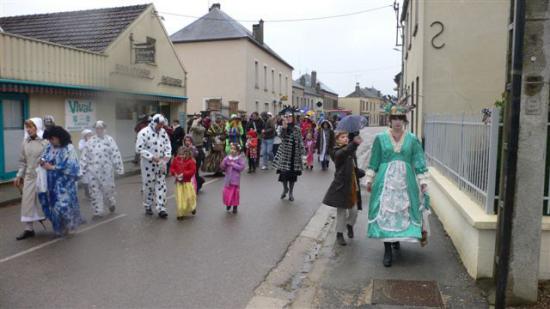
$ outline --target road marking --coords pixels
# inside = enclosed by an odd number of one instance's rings
[[[215,178],[217,179],[213,179],[208,181],[204,183],[203,182],[203,187],[207,185],[217,181],[221,179],[222,178]],[[167,200],[173,199],[175,196],[175,194],[173,194],[169,196],[168,195]]]
[[[66,238],[64,237],[60,237],[33,247],[13,255],[7,257],[0,260],[0,264],[16,258],[33,252],[40,249],[58,242]],[[79,230],[71,234],[79,234],[90,230],[102,225],[113,221],[123,217],[127,216],[127,214],[120,214],[116,216],[87,227]]]

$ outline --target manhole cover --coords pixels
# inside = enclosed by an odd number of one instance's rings
[[[372,304],[399,305],[414,306],[437,307],[441,308],[443,305],[437,283],[433,281],[417,281],[395,280],[379,280],[375,279],[373,282],[373,287]]]

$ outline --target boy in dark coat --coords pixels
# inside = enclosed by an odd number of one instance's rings
[[[364,172],[357,168],[356,156],[355,154],[358,146],[362,141],[361,136],[355,136],[350,144],[347,132],[337,132],[335,135],[336,145],[331,153],[331,157],[334,162],[336,170],[334,175],[334,179],[329,188],[323,200],[323,204],[337,208],[336,228],[337,236],[337,242],[344,247],[347,244],[343,235],[345,229],[347,228],[348,238],[354,238],[353,227],[357,219],[358,211],[362,209],[361,202],[360,184],[359,179],[364,176]]]

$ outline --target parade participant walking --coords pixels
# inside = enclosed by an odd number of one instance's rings
[[[336,135],[336,146],[331,152],[331,156],[334,162],[336,170],[334,175],[334,179],[329,188],[322,202],[329,206],[337,208],[336,227],[336,239],[339,244],[343,246],[347,244],[344,238],[344,232],[347,228],[347,235],[350,239],[354,237],[354,232],[353,227],[357,221],[358,210],[361,210],[361,206],[359,179],[365,175],[365,172],[357,168],[355,154],[358,146],[362,141],[361,136],[356,136],[351,143],[349,143],[348,132],[338,132]]]
[[[24,122],[26,133],[26,137],[22,144],[21,153],[19,159],[19,167],[14,185],[22,191],[21,206],[21,222],[25,224],[25,229],[23,233],[16,237],[17,240],[21,240],[35,236],[33,222],[42,222],[45,218],[42,213],[42,210],[38,203],[37,188],[37,174],[36,170],[39,165],[41,155],[48,142],[43,137],[43,123],[41,118],[31,118]]]
[[[423,212],[428,210],[428,205],[421,204],[420,193],[426,192],[428,173],[424,155],[420,141],[413,134],[405,132],[404,128],[407,122],[406,114],[409,110],[402,106],[386,107],[390,116],[390,129],[376,136],[372,148],[367,174],[367,189],[371,194],[369,206],[369,212],[368,237],[379,239],[384,242],[385,250],[383,265],[389,268],[392,264],[392,241],[396,250],[400,247],[398,241],[418,242],[423,240]]]
[[[175,191],[177,220],[183,220],[185,216],[189,214],[189,213],[196,214],[196,190],[192,183],[192,180],[195,176],[196,164],[193,158],[193,153],[192,148],[184,146],[180,146],[177,152],[177,156],[173,158],[169,173],[174,176],[176,185]]]
[[[248,173],[254,173],[256,170],[256,161],[258,157],[258,150],[257,152],[258,144],[257,132],[252,129],[250,130],[249,130],[247,134],[246,149],[246,155],[248,159]]]
[[[89,129],[84,129],[81,133],[81,139],[79,140],[78,149],[80,154],[80,158],[84,157],[84,152],[86,148],[86,146],[89,140],[93,135],[93,131]],[[90,199],[91,198],[90,194],[89,185],[89,175],[86,174],[82,168],[80,170],[81,174],[80,179],[80,183],[84,189],[86,198]]]
[[[244,128],[248,133],[251,129],[255,131],[259,134],[261,134],[264,129],[264,125],[265,125],[263,118],[257,113],[259,112],[255,112],[251,113],[250,118],[247,124]],[[260,157],[261,153],[261,150],[262,136],[260,135],[258,137],[257,157]],[[262,114],[266,114],[264,111]],[[260,162],[256,162],[257,165]]]
[[[295,118],[294,114],[299,111],[293,107],[287,107],[280,112],[284,115],[281,133],[282,142],[279,148],[276,156],[274,160],[274,166],[276,169],[279,176],[278,180],[283,184],[283,192],[280,199],[284,199],[288,195],[290,201],[294,201],[293,189],[298,177],[302,174],[303,166],[303,162],[302,158],[305,154],[305,150],[299,124],[295,124]]]
[[[166,173],[166,165],[171,156],[171,147],[169,138],[163,127],[167,121],[161,114],[157,114],[152,117],[150,124],[139,132],[136,144],[136,152],[140,154],[141,160],[142,190],[144,201],[144,206],[146,215],[153,215],[152,206],[154,200],[159,217],[164,218],[168,215],[165,208],[166,202],[166,194],[167,190],[165,177]]]
[[[190,148],[191,150],[192,156],[195,161],[195,166],[196,164],[196,159],[198,156],[198,152],[193,143],[193,141],[192,136],[189,134],[184,137],[183,142],[184,146]],[[192,178],[191,181],[196,193],[198,193],[198,186],[197,182],[198,180],[196,177],[196,171],[195,174]],[[204,180],[203,178],[199,176],[199,179],[203,184]]]
[[[238,211],[237,209],[240,204],[240,175],[245,167],[245,159],[240,155],[241,150],[239,144],[232,143],[230,146],[230,151],[229,155],[225,157],[221,164],[221,167],[225,174],[223,193],[223,202],[226,207],[226,211],[230,211],[232,206],[232,211],[235,215]]]
[[[172,155],[175,155],[180,146],[182,146],[183,140],[185,133],[179,122],[179,120],[174,120],[172,126],[172,134],[171,139]]]
[[[116,207],[115,188],[115,172],[119,175],[125,174],[121,154],[115,141],[111,136],[105,134],[106,125],[103,121],[99,120],[94,125],[96,134],[88,141],[81,156],[80,165],[82,173],[88,177],[91,201],[91,205],[93,209],[93,219],[98,219],[104,216],[104,201],[107,201],[110,213],[114,212]]]
[[[206,130],[202,123],[202,118],[199,113],[198,116],[193,122],[190,129],[190,134],[192,135],[193,143],[198,153],[197,157],[195,158],[196,162],[196,174],[195,176],[197,180],[197,187],[199,191],[202,187],[202,183],[200,180],[200,176],[199,171],[203,163],[205,157],[204,148],[204,138]]]
[[[273,149],[274,141],[276,134],[276,119],[272,117],[271,113],[266,113],[266,116],[264,120],[264,127],[261,133],[261,146],[260,148],[261,152],[261,156],[260,158],[262,162],[260,162],[262,170],[266,170],[269,168],[274,156],[273,155]]]
[[[66,130],[59,126],[54,126],[49,129],[48,134],[49,143],[42,154],[40,166],[47,171],[47,191],[38,194],[45,216],[51,221],[54,231],[57,236],[65,235],[72,231],[76,230],[82,222],[77,194],[77,183],[79,172],[79,161],[74,147],[71,143],[71,139],[70,135]]]
[[[226,153],[229,154],[230,152],[230,144],[233,143],[237,144],[242,149],[243,146],[242,137],[244,134],[244,130],[239,117],[235,114],[232,113],[230,121],[226,123],[225,130],[227,139],[226,144]]]
[[[224,176],[220,168],[220,163],[222,162],[225,155],[225,135],[223,119],[221,116],[218,116],[207,131],[207,135],[210,140],[212,145],[209,154],[206,156],[205,161],[202,167],[202,171],[205,172],[214,173],[214,176]]]
[[[320,128],[318,131],[316,144],[317,152],[319,156],[319,161],[321,162],[322,170],[324,171],[328,169],[330,160],[329,162],[330,157],[329,157],[331,149],[333,149],[335,144],[335,140],[334,133],[331,122],[327,120],[321,121]]]
[[[315,149],[315,141],[313,137],[313,133],[309,131],[306,135],[305,143],[306,153],[306,169],[308,169],[313,170],[313,166]]]

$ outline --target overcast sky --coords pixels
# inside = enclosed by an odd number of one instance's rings
[[[0,16],[9,16],[133,5],[153,2],[156,8],[164,18],[164,23],[168,33],[172,34],[196,19],[165,14],[167,12],[200,17],[208,12],[209,5],[216,2],[221,3],[221,9],[236,20],[266,20],[264,27],[264,41],[294,67],[293,79],[314,69],[318,72],[318,78],[343,97],[353,91],[357,81],[363,86],[374,86],[386,94],[394,94],[393,76],[400,71],[400,52],[394,50],[395,36],[395,13],[390,6],[394,0],[209,0],[78,0],[0,0]],[[268,20],[294,19],[337,15],[355,12],[387,6],[387,8],[352,16],[314,21],[276,23]],[[252,22],[241,22],[246,27],[251,30]]]

